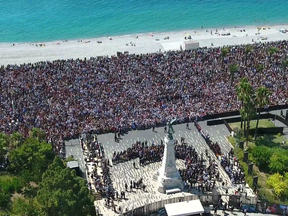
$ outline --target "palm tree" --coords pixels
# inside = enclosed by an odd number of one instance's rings
[[[271,94],[270,90],[265,87],[261,86],[263,87],[259,87],[256,91],[256,95],[255,102],[256,106],[257,104],[258,114],[256,126],[254,138],[254,141],[257,137],[258,127],[259,124],[260,114],[260,109],[269,104],[269,97]]]
[[[229,49],[225,47],[224,46],[221,50],[222,62],[222,66],[224,63],[224,59],[227,55],[229,53]]]
[[[258,84],[260,81],[261,76],[262,78],[262,74],[264,67],[264,65],[262,64],[257,64],[256,67],[256,71],[261,75],[259,76],[258,77]]]
[[[248,78],[242,78],[240,82],[236,87],[237,88],[235,88],[238,99],[241,101],[241,109],[243,109],[243,103],[245,96],[244,87],[244,83],[249,81],[246,79]],[[244,114],[242,115],[240,111],[241,117],[241,129],[243,129]]]
[[[252,94],[247,97],[247,101],[248,102],[244,103],[244,109],[247,115],[247,120],[246,137],[246,146],[248,146],[249,135],[250,123],[251,120],[255,115],[256,114],[255,109],[254,97],[255,97],[254,93],[254,89],[252,93]]]
[[[268,50],[270,61],[272,60],[272,56],[273,54],[278,52],[278,48],[274,47],[270,47]]]
[[[282,61],[283,75],[284,80],[286,76],[286,70],[288,66],[288,60],[286,59]]]
[[[247,63],[248,55],[253,49],[253,47],[249,44],[247,45],[246,45],[245,49],[244,53],[245,51],[245,66]]]
[[[231,88],[234,80],[235,73],[238,72],[239,68],[239,65],[235,64],[230,64],[229,67],[230,74],[231,84]]]
[[[246,144],[248,144],[248,133],[250,122],[254,114],[254,92],[253,88],[246,78],[242,78],[240,83],[236,86],[236,92],[238,97],[241,102],[242,106],[242,108],[240,112],[241,116],[241,129],[243,125],[242,121],[244,121],[244,134],[246,134]]]
[[[239,68],[240,67],[236,64],[230,64],[229,67],[230,74],[231,84],[230,86],[231,88],[234,80],[235,72],[238,72]]]

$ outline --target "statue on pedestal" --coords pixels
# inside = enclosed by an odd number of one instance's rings
[[[167,122],[168,130],[168,135],[169,139],[173,139],[173,133],[175,133],[175,132],[172,126],[173,124],[176,120],[177,119],[172,120]]]
[[[164,145],[165,145],[163,158],[162,163],[162,165],[158,172],[158,185],[159,183],[158,191],[162,193],[166,193],[166,190],[172,189],[176,189],[183,190],[184,187],[183,182],[179,173],[178,169],[176,168],[175,157],[175,148],[174,150],[175,142],[173,136],[174,130],[172,126],[176,119],[173,120],[168,122],[167,123],[168,129],[167,136],[165,136],[164,141]]]

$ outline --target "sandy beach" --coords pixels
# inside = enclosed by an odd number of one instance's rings
[[[257,26],[241,27],[218,29],[216,34],[216,29],[207,29],[189,30],[178,32],[150,33],[144,34],[107,37],[89,39],[62,41],[31,43],[4,43],[0,44],[0,65],[30,63],[34,63],[40,61],[49,61],[61,59],[81,58],[79,59],[101,56],[107,56],[115,55],[119,52],[123,52],[127,51],[131,54],[151,53],[160,51],[179,50],[181,44],[185,41],[185,37],[191,36],[193,40],[199,42],[200,47],[211,47],[212,43],[214,47],[217,47],[227,45],[236,45],[253,43],[286,40],[288,39],[288,33],[283,33],[278,30],[283,29],[288,29],[288,23],[287,25],[261,26],[261,30],[258,30]],[[227,33],[228,31],[230,35],[223,36],[222,33]],[[163,39],[168,36],[169,36],[169,39]]]

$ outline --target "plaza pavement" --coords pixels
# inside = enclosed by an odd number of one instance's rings
[[[74,140],[65,141],[65,149],[66,157],[73,156],[73,159],[74,157],[75,161],[78,161],[80,169],[82,173],[84,178],[86,178],[86,169],[83,154],[80,143],[79,139],[72,139]]]
[[[139,189],[133,189],[133,192],[126,192],[126,199],[115,203],[117,210],[120,206],[122,210],[130,210],[147,204],[166,199],[176,197],[188,197],[193,195],[191,194],[198,194],[197,189],[190,192],[186,191],[182,193],[178,193],[169,195],[158,193],[157,181],[153,180],[153,176],[161,166],[161,162],[148,164],[141,168],[139,164],[139,159],[134,160],[118,164],[111,167],[110,171],[114,189],[120,194],[120,191],[125,191],[124,186],[126,182],[129,187],[131,181],[137,181],[143,177],[143,181],[147,188],[147,193]],[[152,129],[137,131],[139,130],[131,131],[123,136],[122,137],[119,143],[114,141],[114,133],[99,135],[98,139],[103,145],[106,157],[111,161],[112,157],[114,151],[122,151],[132,146],[137,141],[147,141],[149,146],[153,142],[158,145],[166,134],[164,132],[164,127],[158,127],[153,133]],[[217,162],[220,175],[224,182],[227,182],[228,186],[229,187],[221,187],[222,182],[217,182],[216,185],[220,194],[225,194],[227,188],[229,193],[232,194],[238,189],[237,186],[232,186],[228,176],[220,164],[216,157],[197,130],[193,123],[189,123],[189,129],[186,129],[186,124],[173,125],[175,132],[172,136],[180,142],[181,137],[184,137],[187,144],[193,146],[199,155],[202,153],[208,165],[208,159],[205,154],[206,148],[213,161],[213,159]],[[218,141],[224,154],[227,154],[232,148],[226,137],[229,133],[227,129],[223,125],[217,126],[207,126],[207,121],[203,122],[199,122],[204,132],[208,133],[213,141]],[[95,204],[103,215],[117,215],[113,210],[105,207],[105,202],[103,199],[95,201]],[[180,160],[176,161],[177,168],[184,168],[184,163]],[[252,191],[247,189],[248,196],[253,196]],[[136,170],[133,166],[133,162],[135,161],[137,168]]]
[[[175,197],[175,198],[192,196],[192,194],[199,195],[198,191],[194,189],[192,192],[184,191],[186,192],[168,195],[159,193],[157,190],[157,181],[153,180],[153,176],[161,166],[160,162],[156,163],[152,163],[143,167],[139,167],[139,158],[128,162],[118,164],[111,167],[110,171],[114,189],[120,193],[120,191],[125,191],[124,186],[126,182],[129,186],[131,181],[137,181],[141,178],[143,178],[144,183],[147,187],[145,192],[140,189],[133,189],[133,192],[126,192],[126,199],[117,201],[115,203],[117,210],[120,206],[122,210],[129,210],[157,201]],[[114,133],[98,135],[98,139],[103,145],[105,153],[105,157],[111,161],[114,150],[118,152],[125,150],[130,147],[137,141],[147,141],[149,146],[153,142],[158,145],[165,135],[164,131],[164,127],[157,127],[154,132],[150,129],[146,130],[136,130],[122,136],[119,143],[114,141]],[[184,137],[187,144],[193,146],[199,155],[203,153],[204,159],[208,161],[205,154],[205,149],[207,149],[210,156],[218,162],[220,174],[221,178],[228,183],[228,187],[220,187],[221,183],[217,183],[217,189],[221,194],[225,193],[226,188],[228,188],[229,194],[233,194],[237,187],[231,185],[231,181],[223,169],[213,153],[209,148],[205,141],[197,130],[193,123],[189,123],[189,129],[186,129],[186,124],[173,125],[175,132],[172,136],[180,142],[181,137]],[[209,135],[212,141],[219,143],[222,151],[225,156],[232,148],[226,137],[229,133],[225,125],[207,126],[207,121],[200,121],[199,124],[204,132]],[[79,141],[78,139],[66,142],[66,156],[74,155],[75,160],[79,161],[81,170],[85,173],[85,165],[82,152]],[[111,209],[105,207],[104,203],[104,199],[95,201],[95,204],[103,215],[119,215]],[[277,120],[274,122],[276,126],[284,127],[284,135],[288,137],[288,127]],[[177,168],[184,168],[184,163],[180,160],[176,161]],[[245,187],[249,197],[254,193],[249,188]],[[269,112],[280,115],[280,110]],[[252,216],[261,215],[254,213],[248,213],[247,215]],[[137,168],[136,170],[133,166],[133,162],[135,161]],[[234,215],[242,215],[243,213],[235,212]],[[87,164],[88,169],[91,169],[92,164]],[[287,110],[283,110],[284,116]],[[222,215],[220,211],[218,211],[218,215]]]

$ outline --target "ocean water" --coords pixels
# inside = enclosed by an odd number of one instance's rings
[[[73,39],[81,39],[111,35],[123,35],[150,32],[158,32],[173,31],[191,29],[198,29],[202,26],[205,28],[228,26],[269,25],[276,24],[288,24],[288,0],[32,0],[0,0],[0,42],[34,42]]]

